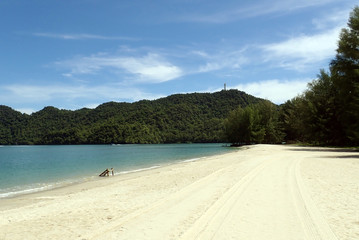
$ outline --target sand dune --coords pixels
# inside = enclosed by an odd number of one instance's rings
[[[332,149],[285,146],[255,145],[227,154],[211,157],[197,161],[172,165],[156,169],[89,182],[55,190],[9,199],[0,199],[0,239],[185,239],[276,239],[321,239],[325,240],[344,239],[359,239],[359,153]]]

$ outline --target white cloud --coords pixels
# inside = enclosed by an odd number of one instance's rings
[[[132,79],[137,82],[158,83],[172,80],[182,76],[183,72],[180,68],[172,64],[157,54],[150,53],[142,57],[112,56],[105,54],[100,54],[87,57],[79,57],[69,60],[56,63],[57,65],[71,69],[71,73],[66,73],[67,76],[71,76],[77,74],[93,74],[102,71],[114,70],[115,71],[125,71],[125,73],[130,74]]]
[[[210,56],[207,52],[198,50],[193,50],[195,51],[191,51],[191,54],[195,55],[205,58],[211,57]]]
[[[166,61],[162,60],[160,56],[156,54],[149,54],[141,58],[127,57],[126,58],[114,59],[114,65],[124,69],[133,74],[140,76],[140,80],[146,82],[148,81],[156,83],[159,82],[165,82],[179,77],[183,74],[182,70],[178,67],[173,65]]]
[[[285,0],[287,1],[279,0],[274,1],[251,1],[251,5],[246,5],[242,3],[237,4],[233,5],[228,4],[229,8],[222,10],[216,10],[222,7],[218,7],[211,13],[196,13],[192,15],[187,15],[181,18],[182,21],[193,22],[216,23],[226,23],[239,20],[245,18],[251,18],[271,14],[278,14],[283,13],[287,14],[293,11],[306,8],[324,5],[335,1],[337,0]]]
[[[314,63],[315,63],[334,57],[337,46],[337,42],[341,28],[338,27],[315,35],[305,35],[294,37],[282,42],[270,44],[262,46],[262,48],[266,55],[265,59],[268,61],[275,62],[281,66],[286,68],[298,70],[302,70]]]
[[[277,104],[280,104],[295,97],[300,94],[303,93],[307,86],[309,79],[304,79],[302,80],[285,81],[275,80],[270,80],[250,83],[240,84],[234,87],[235,88],[257,97],[267,99]]]
[[[85,108],[94,109],[103,103],[93,103],[91,104],[87,104],[83,107]]]
[[[246,50],[244,48],[240,50],[234,50],[222,51],[212,54],[202,51],[193,52],[193,54],[195,54],[200,57],[205,61],[205,64],[200,65],[198,68],[197,72],[199,73],[203,73],[215,71],[225,69],[238,69],[242,67],[242,65],[248,62],[248,60],[244,55],[244,53],[242,53]]]
[[[351,12],[351,9],[346,9],[340,10],[336,9],[336,10],[326,14],[325,16],[320,16],[312,20],[313,25],[318,29],[329,29],[334,27],[332,26],[336,26],[341,28],[346,27],[346,24],[349,17],[349,12]]]
[[[42,32],[38,33],[33,33],[34,36],[41,37],[51,38],[67,40],[85,40],[89,39],[98,40],[128,40],[133,41],[137,40],[136,38],[124,37],[115,37],[98,35],[90,34],[83,34],[85,33],[77,34],[67,34],[51,33]]]
[[[16,84],[0,87],[5,91],[0,98],[1,102],[12,101],[10,102],[27,103],[41,103],[45,102],[49,103],[52,102],[71,103],[76,104],[77,101],[85,101],[90,102],[117,101],[121,99],[125,99],[133,101],[136,101],[144,99],[155,99],[164,96],[144,92],[137,88],[121,87],[117,85],[97,86],[86,86],[84,85],[80,86],[64,85],[49,85],[45,86],[41,85],[25,85]]]
[[[18,111],[22,113],[25,113],[29,115],[35,112],[36,112],[36,110],[32,108],[18,108],[14,110]]]

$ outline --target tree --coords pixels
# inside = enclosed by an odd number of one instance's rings
[[[280,110],[280,115],[279,119],[281,126],[283,129],[285,135],[284,139],[286,142],[297,141],[304,141],[303,131],[303,122],[301,117],[302,111],[299,110],[300,106],[303,101],[303,99],[301,96],[297,96],[281,105]]]
[[[282,141],[283,137],[283,133],[279,127],[278,112],[277,107],[272,103],[268,101],[262,101],[261,103],[250,105],[244,108],[244,109],[239,106],[237,109],[231,112],[225,122],[225,132],[228,141],[234,145],[238,145],[256,143],[277,143]]]
[[[323,70],[321,70],[317,79],[308,84],[308,89],[301,95],[287,102],[281,106],[281,121],[286,133],[286,140],[302,141],[314,144],[323,145],[342,145],[345,141],[345,134],[343,133],[343,129],[338,119],[339,119],[337,108],[338,95],[333,83],[331,75]]]
[[[344,129],[345,133],[353,145],[359,143],[359,63],[359,7],[355,7],[351,13],[348,22],[348,28],[342,29],[340,36],[336,57],[331,61],[330,68],[332,74],[334,87],[338,90],[338,104],[339,120]]]
[[[253,106],[257,109],[260,118],[259,121],[259,126],[264,129],[265,133],[262,141],[266,143],[278,143],[282,141],[284,136],[284,135],[279,123],[279,110],[278,106],[275,105],[269,101],[263,101]]]
[[[349,18],[348,24],[348,28],[342,29],[340,36],[336,57],[330,62],[330,72],[321,71],[317,79],[308,84],[308,88],[302,95],[295,98],[281,106],[281,121],[287,135],[285,140],[297,140],[320,145],[355,145],[359,144],[359,47],[359,7],[355,7]]]
[[[331,75],[323,70],[322,69],[317,79],[308,85],[308,89],[305,93],[305,100],[307,103],[307,120],[308,124],[307,131],[310,139],[322,145],[343,145],[347,140],[344,132],[343,131],[343,127],[339,121],[339,117],[340,117],[338,109],[339,105],[338,103],[339,99],[338,92],[333,83],[333,79]]]

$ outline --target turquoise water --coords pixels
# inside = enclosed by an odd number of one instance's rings
[[[131,172],[157,167],[182,161],[192,161],[207,156],[224,153],[233,150],[228,147],[223,147],[223,144],[160,144],[156,145],[95,145],[37,146],[0,146],[0,198],[44,190],[65,185],[88,180],[97,177],[101,172],[107,168],[114,168],[116,174],[125,174]]]

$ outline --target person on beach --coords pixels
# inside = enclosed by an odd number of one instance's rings
[[[108,168],[98,176],[102,177],[106,177],[105,176],[109,177],[110,175],[109,176],[110,170]],[[114,176],[114,168],[111,168],[112,176]]]

